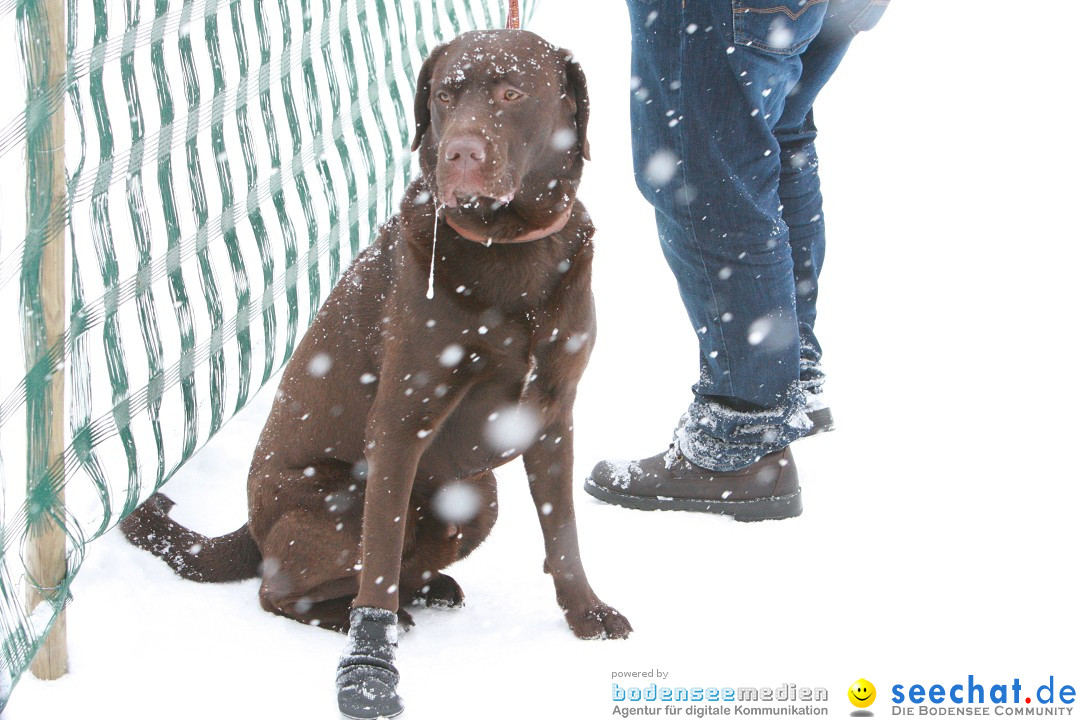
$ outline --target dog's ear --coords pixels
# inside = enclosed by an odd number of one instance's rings
[[[432,78],[435,64],[445,48],[445,43],[435,47],[423,63],[418,76],[414,104],[415,133],[410,150],[415,151],[420,147],[423,136],[430,126],[431,116],[429,104]]]
[[[578,138],[583,158],[587,160],[591,159],[587,133],[587,129],[589,117],[589,100],[586,80],[583,70],[570,51],[560,50],[565,59],[568,87],[572,97]]]

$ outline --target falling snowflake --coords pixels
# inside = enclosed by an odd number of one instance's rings
[[[658,188],[667,185],[675,175],[679,161],[676,155],[668,150],[661,149],[654,153],[649,159],[644,170],[644,178],[648,184]]]
[[[317,378],[323,378],[328,374],[333,364],[331,357],[325,353],[316,353],[310,360],[308,364],[308,371],[311,376]]]
[[[749,328],[747,341],[752,345],[756,346],[762,343],[766,339],[773,328],[774,323],[772,319],[767,317],[762,317],[752,322]]]
[[[479,490],[463,482],[455,481],[442,486],[436,493],[432,499],[432,508],[436,516],[445,523],[468,523],[478,514],[482,500]]]
[[[568,128],[564,128],[555,131],[552,135],[550,141],[552,148],[558,151],[565,151],[573,147],[576,142],[576,135],[574,131]]]
[[[536,411],[528,407],[516,405],[506,405],[490,415],[484,430],[485,441],[491,449],[501,454],[512,451],[523,451],[533,443],[540,430],[540,417]]]
[[[461,345],[454,343],[444,348],[439,357],[440,364],[445,367],[454,367],[462,360],[465,354],[465,350]]]
[[[770,46],[774,48],[790,48],[794,39],[794,33],[786,20],[778,16],[771,24],[767,41]]]

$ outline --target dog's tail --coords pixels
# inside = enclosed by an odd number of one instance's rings
[[[246,525],[224,536],[210,538],[187,529],[167,515],[175,503],[164,494],[156,493],[120,523],[121,531],[131,543],[161,558],[180,576],[198,582],[225,582],[257,577],[261,559],[261,555]]]

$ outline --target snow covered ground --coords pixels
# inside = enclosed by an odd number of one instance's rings
[[[407,718],[609,718],[613,671],[661,669],[669,686],[825,686],[833,715],[850,712],[845,689],[861,676],[877,684],[883,716],[892,684],[965,682],[969,673],[985,683],[1080,684],[1076,614],[1078,469],[1071,465],[1077,425],[1076,280],[1080,235],[1071,220],[1079,158],[1072,135],[1076,82],[1065,48],[1080,16],[1074,3],[1047,1],[1026,9],[1010,3],[897,2],[874,31],[859,39],[816,107],[830,235],[818,321],[838,431],[795,446],[807,510],[799,520],[748,525],[683,513],[642,513],[601,505],[579,490],[577,502],[585,565],[598,594],[626,614],[637,630],[628,642],[579,642],[567,630],[542,567],[542,539],[519,463],[500,471],[501,518],[488,542],[452,572],[466,591],[467,607],[455,611],[415,610],[417,624],[398,650]],[[127,545],[115,531],[91,546],[69,606],[70,675],[51,684],[23,677],[3,718],[336,718],[334,674],[342,637],[261,612],[254,581],[212,587],[179,581],[163,563]],[[629,157],[627,18],[620,2],[543,0],[531,28],[576,52],[588,75],[593,100],[592,151],[581,193],[599,228],[595,272],[601,336],[577,404],[577,476],[582,479],[599,458],[645,456],[665,447],[697,372],[694,338],[657,245],[650,211],[634,189]],[[178,520],[210,535],[230,531],[245,521],[245,471],[269,401],[270,388],[168,485]]]

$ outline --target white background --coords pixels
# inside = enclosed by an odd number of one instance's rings
[[[417,625],[398,650],[407,718],[610,717],[611,671],[662,668],[670,685],[826,686],[834,715],[847,715],[847,685],[863,676],[878,686],[877,715],[887,715],[889,686],[965,682],[969,672],[986,685],[1020,679],[1028,693],[1049,679],[1080,686],[1076,609],[1078,472],[1073,455],[1077,425],[1077,179],[1075,34],[1080,16],[1073,2],[895,2],[876,29],[859,38],[815,107],[829,238],[818,321],[837,431],[795,446],[807,511],[795,521],[743,525],[716,516],[638,512],[600,505],[578,490],[578,515],[586,567],[596,592],[630,618],[636,631],[628,641],[582,642],[567,630],[542,567],[542,541],[519,463],[500,471],[501,518],[489,541],[452,573],[465,589],[468,607],[455,611],[415,610]],[[113,532],[90,547],[69,611],[71,673],[55,683],[22,678],[4,718],[336,718],[334,674],[342,636],[269,615],[258,607],[255,581],[214,587],[185,582]],[[656,241],[650,209],[635,190],[630,166],[628,20],[619,0],[543,0],[530,28],[576,52],[588,75],[592,97],[591,162],[580,192],[598,226],[595,282],[601,337],[578,399],[576,476],[581,480],[599,458],[647,456],[665,448],[696,374],[695,341]],[[169,484],[177,519],[207,534],[225,533],[245,522],[245,471],[269,400],[266,393]]]

